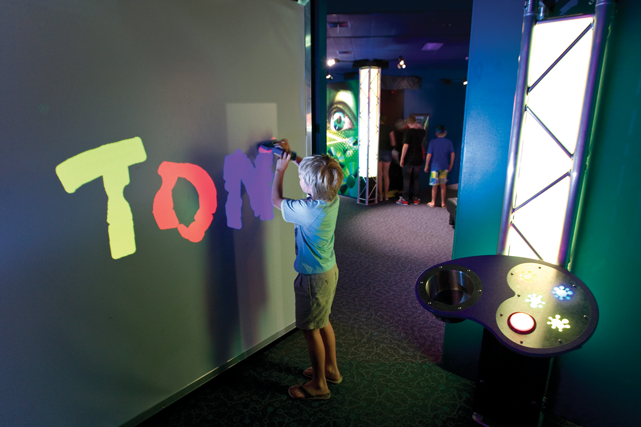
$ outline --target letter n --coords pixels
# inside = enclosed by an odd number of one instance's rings
[[[256,217],[260,216],[260,220],[272,220],[274,216],[271,195],[271,183],[273,179],[273,173],[271,169],[273,162],[273,156],[271,152],[258,154],[255,161],[255,167],[247,156],[239,149],[232,154],[225,157],[223,175],[225,182],[225,188],[228,193],[227,201],[225,206],[228,228],[242,229],[241,209],[242,205],[241,190],[241,182],[243,183],[247,192],[251,207]]]

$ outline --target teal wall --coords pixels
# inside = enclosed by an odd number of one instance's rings
[[[473,9],[463,139],[456,225],[452,258],[496,254],[506,171],[514,93],[516,82],[523,8],[521,2],[497,1],[476,2]],[[482,327],[473,322],[446,325],[443,364],[445,368],[470,379],[476,379],[478,354],[480,347]]]
[[[635,276],[631,269],[641,256],[638,243],[641,239],[641,198],[639,194],[641,171],[637,166],[641,158],[641,132],[639,116],[641,103],[641,56],[638,47],[641,4],[628,0],[618,0],[606,57],[598,114],[586,178],[586,185],[571,270],[589,286],[599,303],[600,321],[595,334],[582,349],[557,358],[548,396],[550,412],[585,426],[623,426],[638,424],[636,406],[641,375],[636,362],[641,346],[638,341],[637,298],[629,289],[636,289]],[[495,253],[497,241],[513,98],[522,19],[522,2],[487,0],[474,3],[462,165],[454,248],[454,258]],[[457,373],[474,379],[478,356],[481,328],[470,322],[446,326],[443,366]]]

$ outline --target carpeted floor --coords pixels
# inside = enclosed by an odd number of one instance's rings
[[[305,341],[300,331],[293,332],[225,372],[140,425],[145,427],[232,426],[429,426],[450,427],[479,426],[471,419],[475,384],[439,368],[445,326],[419,305],[414,294],[415,280],[431,265],[451,259],[453,232],[446,209],[425,206],[398,206],[392,200],[370,206],[357,205],[353,199],[342,198],[336,233],[336,251],[340,277],[331,317],[337,338],[339,366],[345,379],[340,385],[330,385],[332,396],[328,401],[295,401],[287,396],[288,386],[306,381],[301,373],[309,364]],[[543,424],[548,427],[571,427],[571,423],[549,416]]]

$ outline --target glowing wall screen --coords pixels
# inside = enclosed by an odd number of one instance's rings
[[[76,0],[1,1],[0,7],[0,60],[3,75],[0,85],[0,378],[0,426],[134,426],[149,411],[161,406],[211,374],[225,369],[227,363],[269,342],[291,329],[294,321],[294,229],[275,212],[269,201],[274,159],[257,151],[257,143],[273,137],[288,139],[296,151],[305,154],[305,36],[304,7],[296,2],[277,0],[86,1]],[[295,172],[285,176],[285,196],[302,197]]]

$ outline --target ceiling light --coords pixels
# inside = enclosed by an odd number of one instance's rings
[[[327,60],[327,66],[331,67],[332,66],[339,62],[340,62],[340,60],[335,58],[332,58]]]
[[[464,80],[463,83],[463,85],[467,85],[468,84],[467,80]]]
[[[406,64],[402,56],[399,56],[398,61],[397,68],[402,69],[406,68]]]
[[[329,80],[334,78],[332,76],[329,72],[329,70],[326,75],[326,79]]]
[[[435,51],[439,49],[443,46],[443,43],[427,43],[423,46],[422,50],[427,51]]]

